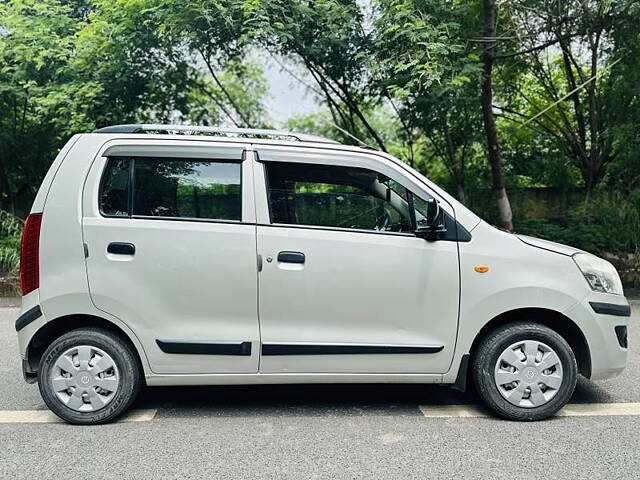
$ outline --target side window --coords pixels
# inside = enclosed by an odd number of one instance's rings
[[[152,158],[135,158],[134,173],[133,215],[148,216],[195,218],[204,219],[241,220],[241,164],[192,160]]]
[[[361,168],[325,165],[268,162],[266,166],[271,223],[321,226],[392,232],[412,232],[406,189],[395,183],[373,171]]]
[[[133,178],[131,187],[129,180],[125,184],[125,193],[118,191],[118,198],[125,198],[125,208],[120,204],[121,211],[127,212],[133,216],[241,221],[241,163],[220,162],[205,160],[136,157],[122,160],[121,171],[127,170],[127,178]],[[107,215],[113,214],[108,199],[113,195],[108,187],[116,164],[115,159],[111,158],[108,163],[104,175],[103,186],[100,197],[102,212]]]
[[[108,159],[102,179],[99,201],[100,209],[103,214],[109,216],[129,216],[129,210],[128,206],[129,200],[130,162],[129,158],[113,157]]]

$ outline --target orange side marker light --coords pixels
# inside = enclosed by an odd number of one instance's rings
[[[487,273],[489,270],[489,266],[485,265],[476,265],[474,268],[474,270],[478,273]]]

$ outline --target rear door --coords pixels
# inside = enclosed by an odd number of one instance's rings
[[[244,161],[244,145],[188,142],[167,142],[159,144],[121,141],[110,146],[94,163],[84,190],[83,213],[83,232],[87,253],[86,264],[91,297],[96,307],[121,319],[131,327],[142,343],[153,371],[157,373],[241,373],[258,372],[259,334],[257,310],[256,234],[251,164]]]
[[[263,146],[256,148],[259,161],[255,166],[258,231],[258,252],[263,259],[259,280],[259,309],[262,344],[261,373],[443,373],[449,369],[454,351],[458,321],[459,274],[457,241],[453,240],[427,241],[415,235],[410,205],[415,204],[418,220],[430,194],[391,164],[360,154],[307,149],[281,149]],[[453,219],[452,207],[443,203],[443,207]]]

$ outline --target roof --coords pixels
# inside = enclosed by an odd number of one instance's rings
[[[179,125],[145,124],[127,124],[110,126],[98,129],[93,133],[151,133],[166,134],[187,135],[210,134],[215,136],[228,137],[265,138],[291,140],[305,142],[331,144],[340,144],[339,142],[323,137],[314,135],[283,130],[219,127]]]

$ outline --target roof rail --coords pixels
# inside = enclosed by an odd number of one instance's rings
[[[326,143],[339,144],[339,142],[323,137],[314,135],[281,130],[242,128],[177,125],[145,124],[127,124],[104,127],[94,131],[94,133],[141,133],[148,132],[181,134],[185,135],[197,133],[201,133],[220,134],[221,136],[252,137],[283,137],[292,139],[303,142]]]

